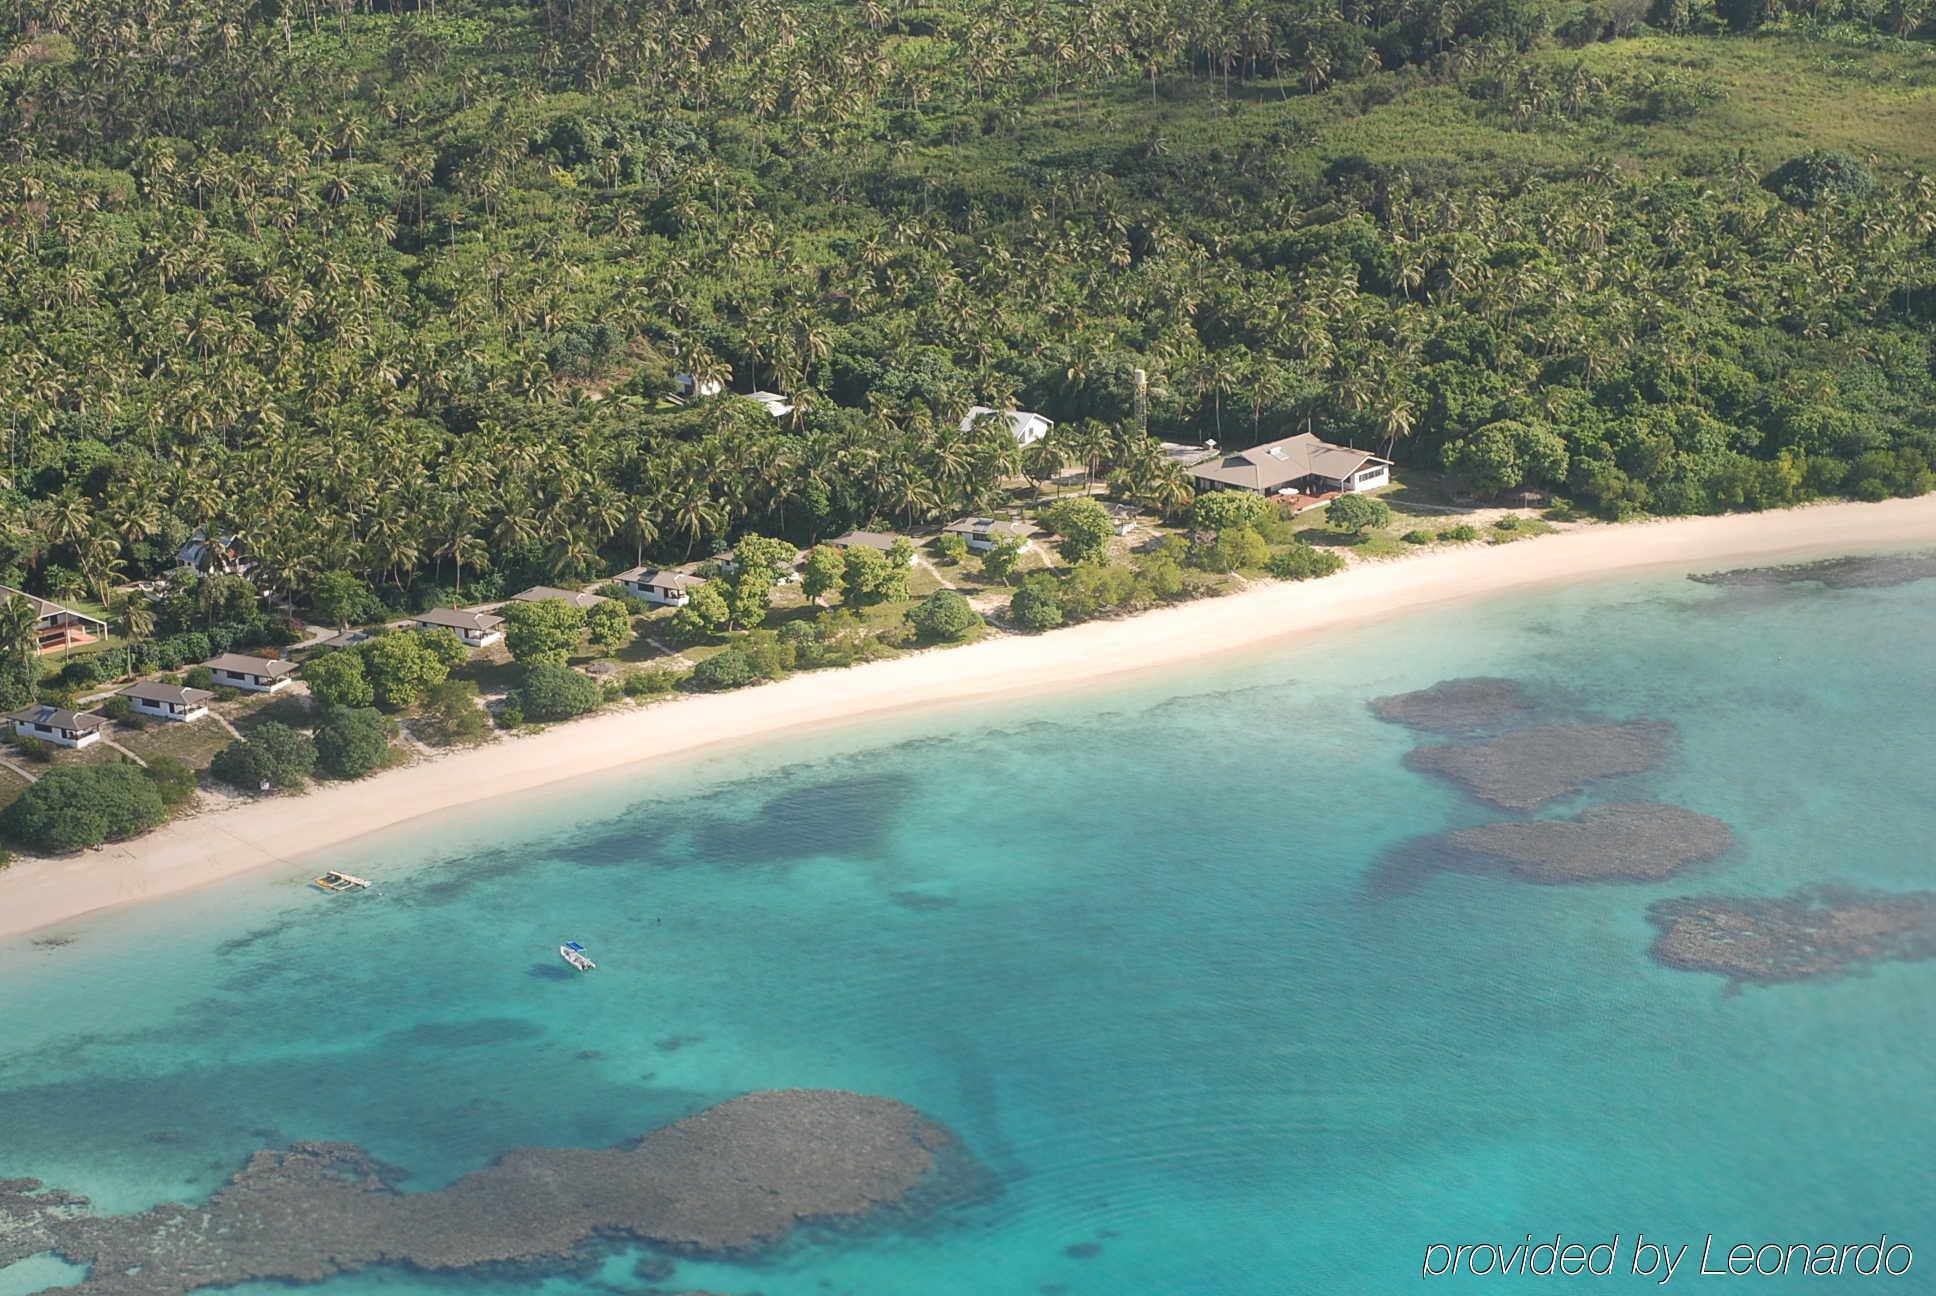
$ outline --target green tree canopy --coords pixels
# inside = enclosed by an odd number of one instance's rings
[[[543,663],[562,666],[584,638],[587,625],[587,613],[562,599],[548,599],[535,602],[513,602],[505,607],[503,613],[506,619],[506,646],[515,660],[526,665]]]
[[[12,840],[32,850],[54,853],[65,853],[131,837],[155,827],[167,818],[167,810],[156,783],[130,762],[88,766],[60,766],[45,773],[0,814],[0,828]]]
[[[1102,504],[1090,496],[1080,496],[1052,503],[1041,511],[1042,522],[1058,535],[1060,552],[1071,563],[1093,560],[1104,555],[1108,541],[1114,533],[1114,523]]]
[[[463,647],[449,633],[438,632],[435,639],[416,632],[402,632],[379,636],[359,646],[358,650],[377,705],[387,711],[405,710],[419,704],[428,689],[448,677],[452,665],[442,650],[446,644],[462,655]]]
[[[579,671],[551,663],[539,663],[529,669],[516,692],[526,720],[545,722],[566,720],[594,709],[602,703],[603,695],[598,685]]]
[[[320,705],[355,708],[371,706],[375,700],[375,690],[366,672],[362,652],[340,649],[323,653],[309,660],[303,667],[303,676],[312,696]]]
[[[973,608],[965,596],[954,590],[942,589],[935,592],[908,613],[909,620],[923,639],[931,641],[960,641],[982,625],[982,618]]]
[[[381,768],[388,756],[394,723],[373,707],[358,708],[337,706],[326,709],[314,733],[316,756],[321,769],[335,777],[348,779],[359,778]]]
[[[211,763],[210,772],[214,777],[240,790],[251,792],[262,790],[287,791],[302,788],[313,773],[317,762],[317,747],[309,735],[280,722],[268,721],[256,727],[249,738],[231,743],[218,752]]]
[[[1391,508],[1382,501],[1360,494],[1353,493],[1339,496],[1326,506],[1327,522],[1340,529],[1361,536],[1365,531],[1390,525]]]

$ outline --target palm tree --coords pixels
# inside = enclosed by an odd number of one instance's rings
[[[13,594],[0,604],[0,653],[18,659],[23,677],[33,697],[38,697],[38,673],[33,663],[39,647],[38,614],[34,604],[22,595]]]
[[[128,660],[130,676],[134,673],[132,666],[132,648],[154,632],[156,617],[152,601],[144,594],[132,593],[119,596],[109,604],[110,615],[118,621],[129,644]]]

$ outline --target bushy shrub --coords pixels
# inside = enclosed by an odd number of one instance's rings
[[[1496,530],[1503,532],[1510,532],[1519,529],[1521,521],[1517,515],[1507,514],[1494,521],[1493,526]]]
[[[313,773],[317,760],[317,746],[309,736],[279,722],[269,721],[259,726],[250,738],[229,744],[217,753],[210,766],[210,774],[223,782],[244,791],[255,792],[267,787],[278,792],[302,787]]]
[[[597,684],[580,672],[560,665],[541,663],[530,667],[516,693],[525,720],[544,722],[565,720],[595,709],[604,699]]]
[[[1391,508],[1382,501],[1360,494],[1340,495],[1326,507],[1326,518],[1331,525],[1356,535],[1362,535],[1365,531],[1390,525]]]
[[[584,637],[588,619],[584,611],[562,599],[548,599],[538,602],[514,602],[504,609],[506,646],[514,659],[522,664],[548,664],[562,666]]]
[[[662,695],[674,691],[682,678],[679,672],[662,668],[653,668],[629,673],[622,682],[622,692],[629,697],[645,697]]]
[[[1414,529],[1403,534],[1402,538],[1405,543],[1416,545],[1427,545],[1435,542],[1439,538],[1433,531],[1421,529]]]
[[[1059,597],[1059,590],[1053,578],[1043,574],[1029,579],[1011,599],[1009,610],[1010,619],[1018,628],[1029,631],[1044,631],[1063,624],[1064,616]]]
[[[314,741],[318,763],[324,771],[338,778],[360,778],[380,768],[387,758],[393,723],[372,707],[332,707],[327,709],[315,732]]]
[[[195,796],[197,785],[196,773],[182,761],[172,756],[161,755],[150,758],[145,773],[154,784],[165,806],[172,811],[188,803]]]
[[[738,648],[728,648],[696,664],[688,678],[694,688],[709,691],[721,691],[739,688],[752,683],[759,675],[751,659]]]
[[[356,651],[338,650],[326,652],[308,661],[303,668],[303,677],[312,695],[320,705],[331,707],[360,708],[372,706],[375,700],[375,690],[368,676],[362,654]]]
[[[1250,527],[1255,529],[1277,511],[1276,506],[1263,497],[1240,491],[1216,490],[1197,495],[1192,508],[1192,520],[1197,529],[1220,532],[1231,527]]]
[[[947,565],[957,565],[967,557],[969,550],[966,538],[958,534],[946,534],[936,541],[936,551],[939,558]]]
[[[476,685],[469,680],[447,680],[429,689],[422,710],[428,736],[443,745],[473,742],[483,737],[490,725],[490,718],[479,705],[479,694]]]
[[[955,590],[943,589],[935,592],[908,613],[908,618],[921,638],[932,641],[957,641],[966,637],[982,625],[982,619],[965,597]]]
[[[1307,545],[1300,544],[1274,555],[1267,566],[1270,574],[1276,578],[1288,580],[1306,580],[1332,575],[1342,568],[1343,560],[1337,553]]]
[[[183,678],[187,687],[207,690],[213,686],[213,671],[205,665],[195,665],[185,672]]]
[[[1458,542],[1468,542],[1478,538],[1479,534],[1477,529],[1469,524],[1461,523],[1445,529],[1439,533],[1439,539]]]
[[[0,816],[0,827],[11,839],[33,850],[66,853],[137,835],[165,821],[168,812],[155,782],[133,763],[123,762],[108,765],[66,766],[49,771],[22,793]]]
[[[1114,524],[1108,512],[1100,502],[1089,496],[1079,496],[1054,503],[1041,510],[1041,521],[1059,536],[1059,549],[1065,559],[1073,563],[1095,559],[1103,554],[1108,540],[1114,533]]]

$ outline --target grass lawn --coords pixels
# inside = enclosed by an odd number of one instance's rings
[[[220,705],[222,713],[246,739],[265,723],[274,721],[307,731],[314,718],[307,705],[307,697],[285,694],[250,697],[241,701]]]
[[[4,767],[0,767],[0,812],[13,803],[29,786],[28,780]]]
[[[216,753],[233,740],[213,717],[186,723],[151,721],[139,729],[120,724],[112,737],[129,751],[145,760],[161,756],[170,756],[197,770],[206,768]]]

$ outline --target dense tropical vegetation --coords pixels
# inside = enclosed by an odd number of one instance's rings
[[[1876,497],[1931,487],[1936,319],[1936,68],[1927,0],[1142,0],[836,4],[735,0],[0,0],[0,581],[109,606],[124,581],[165,572],[190,534],[232,538],[263,587],[323,621],[604,576],[620,564],[705,555],[750,529],[804,543],[869,520],[908,526],[988,505],[1003,478],[1082,464],[1157,509],[1187,506],[1188,483],[1152,438],[1255,440],[1301,428],[1379,448],[1484,492],[1530,482],[1609,514],[1768,506],[1826,492]],[[119,630],[136,640],[183,640],[145,664],[169,667],[276,629],[217,579],[161,605],[114,603]],[[378,705],[441,686],[398,636],[365,651]],[[958,430],[969,403],[1036,408],[1059,421],[1048,442],[1019,450],[998,421]],[[672,400],[678,375],[782,391],[795,408],[781,420],[746,399]],[[300,778],[300,758],[236,752],[237,779]],[[1038,585],[1019,600],[1036,625],[1061,620],[1060,593]],[[565,711],[583,700],[546,686],[525,705]],[[845,569],[819,578],[862,588],[881,573]],[[577,630],[528,624],[532,643]]]

